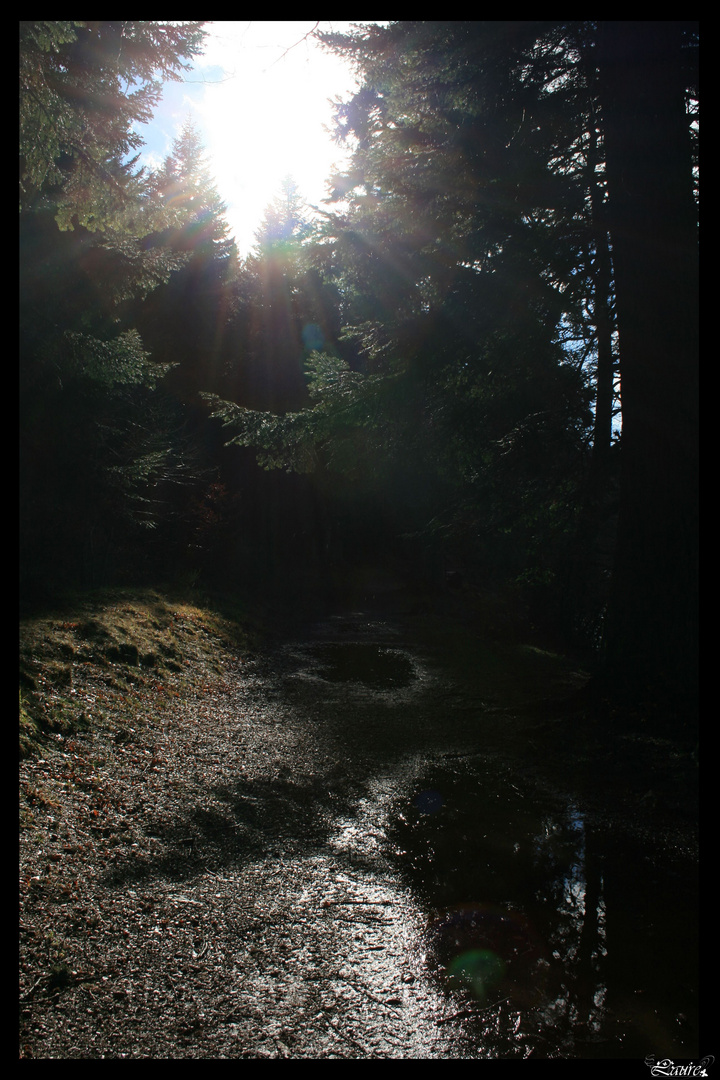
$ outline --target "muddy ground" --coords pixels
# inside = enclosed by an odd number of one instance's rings
[[[364,608],[288,626],[260,648],[234,648],[194,616],[177,615],[213,648],[193,660],[193,680],[184,677],[181,658],[158,679],[142,667],[94,666],[91,652],[69,651],[69,693],[90,713],[112,697],[102,725],[52,735],[40,752],[21,761],[20,1056],[42,1058],[467,1058],[699,1056],[696,751],[643,729],[620,730],[611,715],[578,716],[561,705],[586,680],[582,669],[549,650],[479,638],[457,617]],[[117,712],[119,692],[133,708]]]

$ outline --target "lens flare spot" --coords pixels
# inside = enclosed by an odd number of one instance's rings
[[[312,323],[308,323],[303,326],[301,333],[304,346],[309,351],[321,351],[324,345],[324,335],[319,325]]]
[[[430,962],[453,989],[470,991],[483,1001],[490,995],[507,997],[517,1004],[533,1005],[542,999],[547,979],[548,966],[545,947],[527,918],[522,913],[485,904],[468,903],[447,908],[437,913],[430,923],[428,941]]]
[[[450,986],[460,989],[469,989],[478,1000],[484,1001],[501,982],[505,974],[506,966],[502,958],[490,950],[471,950],[457,956],[449,965],[447,971]]]

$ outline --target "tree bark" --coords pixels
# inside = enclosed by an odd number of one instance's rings
[[[608,220],[615,277],[620,356],[622,417],[620,506],[616,558],[606,627],[605,684],[639,699],[666,700],[672,708],[697,693],[698,392],[698,269],[697,214],[693,195],[690,135],[684,100],[685,82],[681,46],[683,23],[629,21],[600,23],[599,56],[600,93],[609,195]]]

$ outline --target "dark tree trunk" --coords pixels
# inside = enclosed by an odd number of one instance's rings
[[[593,441],[591,488],[595,502],[599,502],[598,493],[607,487],[610,465],[614,392],[614,367],[612,341],[614,327],[611,309],[612,268],[606,221],[606,213],[596,171],[597,159],[596,129],[594,117],[590,137],[589,168],[589,187],[594,236],[595,259],[593,268],[594,312],[597,340],[596,399]]]
[[[599,48],[600,91],[609,193],[608,220],[615,275],[623,424],[621,444],[621,488],[616,559],[606,630],[606,682],[624,693],[642,699],[665,699],[673,708],[696,693],[697,630],[698,451],[697,442],[698,321],[698,266],[697,217],[692,183],[690,134],[684,101],[686,75],[682,60],[682,23],[672,22],[628,22],[601,22]]]

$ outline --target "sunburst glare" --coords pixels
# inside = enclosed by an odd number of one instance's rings
[[[181,84],[169,84],[154,122],[142,131],[146,141],[146,161],[157,165],[169,150],[173,139],[188,116],[196,124],[206,150],[208,163],[218,191],[227,206],[227,220],[241,256],[250,251],[265,208],[278,193],[284,176],[292,175],[306,203],[317,206],[326,195],[326,185],[334,166],[344,160],[344,151],[333,142],[329,131],[332,121],[332,99],[349,95],[355,86],[354,75],[346,62],[324,50],[313,36],[314,29],[343,31],[350,23],[297,21],[293,22],[220,22],[207,23],[205,49]]]

